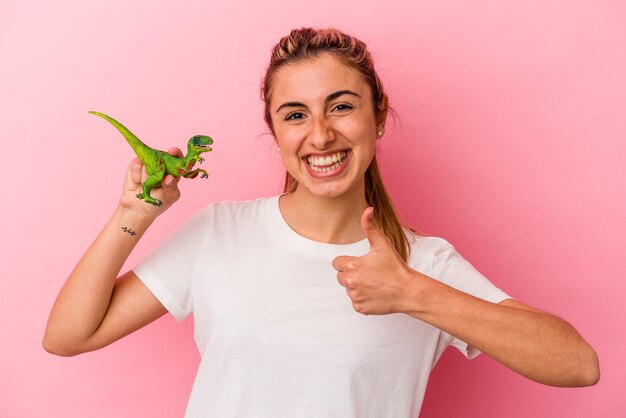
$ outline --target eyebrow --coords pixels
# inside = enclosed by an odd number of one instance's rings
[[[345,94],[353,95],[360,98],[360,95],[350,90],[339,90],[327,96],[325,100],[325,104]],[[286,102],[279,106],[275,111],[277,114],[282,108],[295,107],[308,107],[302,103],[298,102]]]

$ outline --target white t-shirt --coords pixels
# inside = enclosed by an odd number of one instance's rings
[[[212,204],[201,210],[133,270],[178,321],[194,313],[194,332],[201,359],[187,409],[186,418],[207,417],[225,418],[332,417],[385,418],[416,417],[419,413],[430,372],[447,346],[453,345],[471,359],[480,352],[445,332],[405,314],[363,315],[353,310],[351,300],[338,282],[331,262],[338,255],[362,256],[370,250],[366,239],[347,246],[315,242],[299,235],[282,219],[276,196],[245,202],[227,202]],[[412,241],[409,267],[477,297],[496,303],[510,297],[494,286],[461,257],[449,243],[441,238],[416,236]]]

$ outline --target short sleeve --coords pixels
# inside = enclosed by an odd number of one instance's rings
[[[434,278],[456,289],[481,299],[497,304],[511,297],[494,285],[461,256],[451,244],[444,240],[440,240],[444,243],[434,251],[432,269]],[[470,346],[465,342],[449,334],[450,345],[455,347],[468,358],[472,359],[479,355],[480,351],[474,347]]]
[[[206,233],[206,208],[194,215],[184,224],[163,242],[132,270],[138,277],[173,316],[180,322],[193,312],[192,287],[198,258],[203,246]]]

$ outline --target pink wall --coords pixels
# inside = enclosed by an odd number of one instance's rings
[[[384,3],[359,0],[302,2],[273,1],[271,7],[241,1],[183,2],[174,8],[171,1],[109,2],[57,2],[4,0],[0,11],[0,121],[2,141],[1,272],[0,417],[181,417],[198,361],[189,321],[177,325],[169,316],[102,351],[67,359],[46,354],[40,344],[48,312],[63,281],[115,207],[131,151],[118,134],[87,111],[93,109],[113,114],[156,147],[183,146],[190,135],[204,132],[216,138],[215,150],[205,164],[211,179],[184,182],[182,201],[155,225],[126,264],[128,269],[197,209],[215,200],[249,198],[279,193],[282,169],[270,138],[265,133],[258,87],[272,45],[293,26],[335,26],[368,41],[399,117],[381,144],[382,166],[391,191],[407,221],[425,231],[448,238],[484,274],[517,299],[567,318],[599,352],[603,377],[597,387],[561,390],[529,382],[484,356],[469,362],[450,349],[433,372],[422,417],[625,417],[626,366],[623,355],[625,321],[624,246],[626,202],[626,7],[619,1],[409,1]]]

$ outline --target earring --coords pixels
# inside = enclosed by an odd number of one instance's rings
[[[378,130],[377,132],[377,136],[380,137],[382,137],[384,133],[384,128],[381,126]]]

